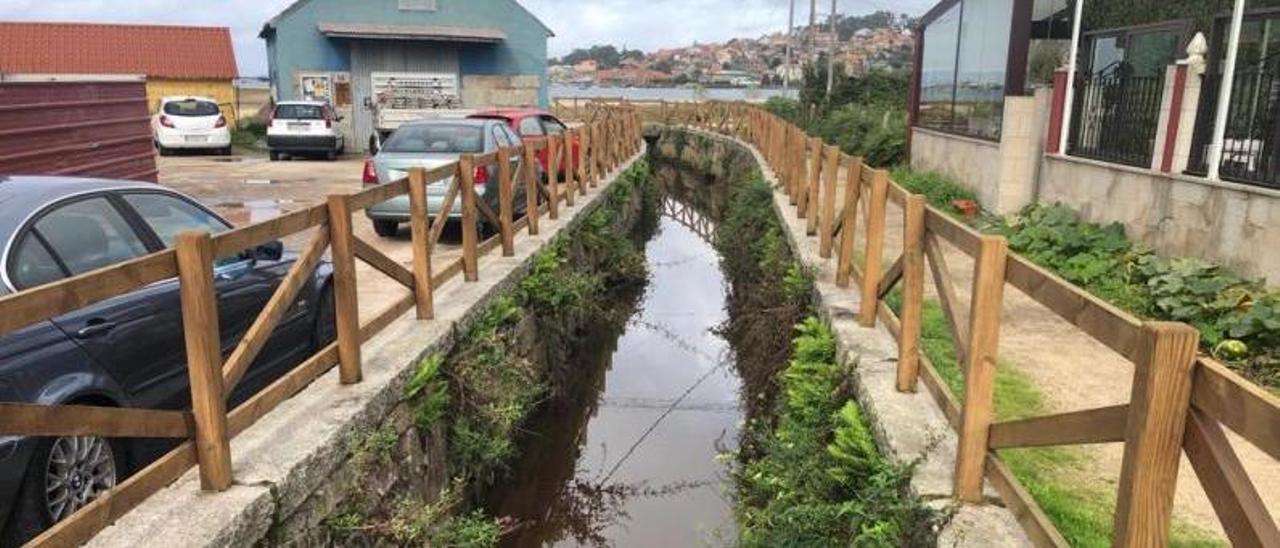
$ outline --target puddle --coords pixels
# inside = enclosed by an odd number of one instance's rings
[[[726,321],[726,283],[710,238],[714,225],[686,203],[668,195],[665,200],[660,228],[645,250],[651,274],[648,287],[622,333],[600,334],[587,350],[573,355],[584,375],[582,393],[546,405],[532,421],[517,464],[507,482],[490,492],[487,504],[490,514],[515,518],[517,527],[501,544],[510,547],[603,545],[614,546],[690,546],[732,543],[735,530],[731,506],[723,492],[727,468],[716,457],[736,445],[740,422],[739,387],[730,346],[714,329]]]
[[[217,203],[214,207],[236,226],[243,226],[272,219],[288,211],[288,207],[296,203],[294,200],[252,200],[241,202],[227,202]]]

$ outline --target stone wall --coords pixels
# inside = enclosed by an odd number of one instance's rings
[[[1185,176],[1169,176],[1152,171],[1064,156],[1048,156],[1043,159],[1038,199],[1048,203],[1061,203],[1079,211],[1086,220],[1102,223],[1118,222],[1124,225],[1129,236],[1148,244],[1164,255],[1198,257],[1218,261],[1247,276],[1267,278],[1272,284],[1280,280],[1280,255],[1270,247],[1273,237],[1280,238],[1280,191]]]
[[[1034,199],[1035,186],[1039,165],[1037,159],[1043,154],[1045,129],[1050,101],[1050,90],[1039,90],[1034,97],[1006,97],[1002,133],[1000,141],[991,141],[950,134],[919,127],[912,128],[911,165],[916,170],[941,173],[967,186],[974,191],[985,208],[1001,214],[1015,213]]]

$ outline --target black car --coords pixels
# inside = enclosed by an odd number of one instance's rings
[[[154,283],[127,294],[0,336],[0,401],[45,404],[73,404],[171,410],[191,408],[178,284],[174,279]],[[229,223],[191,198],[150,183],[42,177],[0,177],[0,296],[27,289],[166,249],[182,231],[201,230],[217,233],[232,229]],[[38,438],[0,435],[0,546],[17,545],[80,508],[173,446],[173,441],[107,439],[92,437]],[[243,401],[333,340],[332,267],[323,262],[232,395],[231,404]],[[231,351],[257,317],[297,257],[277,242],[215,261],[215,272],[223,355]]]

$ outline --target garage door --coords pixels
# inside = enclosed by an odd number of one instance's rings
[[[460,74],[458,48],[445,44],[430,44],[411,42],[358,40],[352,43],[351,49],[353,98],[354,106],[353,143],[361,149],[366,148],[369,136],[373,133],[372,113],[365,107],[365,99],[372,96],[372,85],[371,74],[375,72],[415,72]]]

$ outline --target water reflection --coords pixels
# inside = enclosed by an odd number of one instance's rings
[[[504,546],[590,545],[595,546],[691,546],[731,542],[734,529],[730,504],[722,492],[726,470],[716,456],[735,445],[741,416],[733,349],[714,329],[726,320],[724,278],[712,242],[714,198],[704,180],[660,163],[654,166],[665,191],[659,230],[645,249],[652,278],[642,298],[623,307],[630,320],[592,334],[573,356],[582,375],[565,396],[546,404],[533,421],[518,464],[505,484],[490,494],[489,511],[496,515],[513,517],[519,524],[504,540]]]

